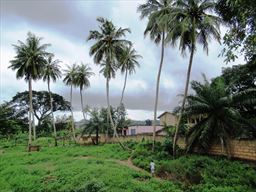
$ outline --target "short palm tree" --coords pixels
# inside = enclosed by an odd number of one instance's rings
[[[155,138],[156,133],[156,129],[157,111],[158,103],[159,87],[162,68],[164,59],[165,43],[165,39],[166,37],[168,20],[170,16],[172,9],[172,0],[149,0],[144,4],[142,4],[138,7],[138,11],[141,12],[141,19],[148,17],[148,21],[147,26],[144,33],[145,36],[149,34],[150,38],[157,44],[161,43],[161,55],[158,73],[157,75],[156,90],[155,100],[154,111],[153,132],[153,145],[152,149],[154,150]]]
[[[53,108],[53,104],[52,97],[50,89],[50,81],[56,82],[57,79],[62,77],[61,76],[60,66],[58,64],[61,62],[58,60],[53,60],[53,56],[49,56],[47,60],[47,63],[44,69],[43,74],[43,81],[47,81],[49,96],[50,100],[50,104],[52,119],[52,124],[54,132],[55,142],[55,146],[57,146],[57,139],[56,141],[57,135],[56,128],[54,119]]]
[[[89,114],[90,118],[87,124],[86,124],[84,129],[82,133],[84,134],[87,133],[90,135],[94,133],[96,134],[96,143],[94,144],[98,145],[99,143],[99,132],[103,130],[105,125],[104,124],[104,117],[103,119],[100,113],[100,110],[96,109],[95,109],[87,111],[89,112]]]
[[[210,13],[214,10],[215,6],[214,1],[210,0],[177,0],[174,6],[169,22],[170,23],[166,40],[174,44],[179,40],[179,47],[183,55],[188,48],[190,54],[189,64],[188,66],[186,82],[184,94],[181,108],[176,128],[173,145],[173,152],[175,156],[175,148],[177,141],[178,137],[179,127],[185,104],[188,91],[189,84],[192,65],[194,54],[196,50],[196,44],[197,42],[203,45],[204,51],[205,49],[208,55],[208,42],[212,37],[219,42],[221,38],[220,33],[219,26],[221,23],[221,18]],[[172,24],[175,23],[175,25]]]
[[[80,89],[81,108],[82,110],[84,121],[85,119],[85,115],[83,101],[83,93],[82,93],[84,88],[88,88],[90,85],[89,77],[90,79],[90,77],[95,74],[90,70],[92,70],[88,65],[81,63],[82,64],[78,66],[75,76],[75,85],[79,87]]]
[[[36,36],[30,32],[27,35],[27,37],[26,42],[18,41],[18,45],[13,45],[15,49],[16,53],[16,55],[13,60],[10,61],[11,65],[8,67],[13,70],[17,70],[16,75],[17,79],[24,78],[26,82],[27,81],[28,81],[29,89],[29,97],[30,101],[29,114],[29,145],[31,144],[32,140],[32,127],[33,125],[34,139],[35,141],[36,137],[36,133],[34,121],[32,124],[33,109],[32,100],[32,80],[37,80],[41,78],[42,76],[42,72],[47,62],[45,58],[51,54],[46,51],[46,50],[49,45],[50,44],[41,44],[41,42],[42,38]]]
[[[73,66],[67,66],[67,68],[68,69],[64,70],[64,77],[63,81],[65,84],[70,86],[70,103],[71,109],[70,107],[71,112],[71,116],[72,116],[71,120],[71,124],[72,128],[73,139],[76,140],[75,131],[74,118],[72,106],[72,98],[73,86],[76,86],[75,80],[75,76],[77,72],[77,68],[78,68],[76,64],[71,65]]]
[[[95,42],[91,48],[89,54],[94,57],[94,62],[102,67],[101,71],[106,79],[106,91],[108,107],[108,114],[111,124],[111,125],[114,130],[114,136],[118,137],[113,120],[111,116],[109,97],[109,83],[110,79],[115,77],[115,73],[117,69],[117,59],[123,50],[126,45],[132,45],[130,41],[123,39],[127,32],[131,32],[129,28],[116,28],[112,22],[106,19],[100,17],[96,19],[100,24],[99,31],[96,30],[92,31],[91,30],[87,40],[94,40]]]
[[[131,47],[133,46],[128,46],[130,47],[126,47],[121,54],[120,61],[120,65],[121,73],[124,74],[125,74],[125,79],[124,84],[120,101],[120,106],[123,102],[123,99],[126,86],[128,73],[130,74],[128,75],[134,74],[136,70],[137,69],[135,68],[140,66],[137,60],[140,58],[142,58],[142,56],[137,54],[136,50]]]
[[[237,107],[238,106],[249,103],[253,104],[255,107],[256,103],[254,97],[256,93],[256,89],[250,89],[231,95],[228,93],[225,85],[221,79],[219,79],[210,84],[206,79],[204,84],[194,81],[191,84],[192,89],[195,91],[195,95],[191,95],[187,97],[187,105],[185,106],[184,115],[189,116],[199,116],[204,117],[198,123],[189,129],[187,136],[187,151],[192,151],[196,147],[203,151],[207,151],[210,147],[214,141],[219,140],[223,146],[223,148],[226,147],[229,156],[229,152],[228,148],[230,139],[239,128],[240,127],[253,129],[253,131],[256,131],[256,128],[251,125],[241,116]]]

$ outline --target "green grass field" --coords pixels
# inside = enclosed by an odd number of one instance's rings
[[[92,183],[102,189],[95,191],[122,192],[161,192],[181,191],[171,182],[153,178],[146,172],[132,169],[123,161],[128,159],[130,155],[128,152],[124,151],[117,145],[108,144],[103,146],[77,146],[53,147],[44,147],[38,152],[33,152],[29,153],[25,151],[25,147],[16,147],[0,149],[0,191],[3,192],[15,191],[20,192],[28,192],[33,191],[37,192],[44,191],[63,191],[67,192],[76,191],[89,191],[93,192],[96,189],[90,189],[90,184]]]

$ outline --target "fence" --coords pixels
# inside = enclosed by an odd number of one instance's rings
[[[256,140],[231,140],[230,143],[230,149],[229,147],[230,154],[232,158],[236,158],[254,161],[256,161]],[[130,141],[130,140],[139,142],[143,140],[152,140],[152,135],[135,135],[133,136],[127,136],[123,137],[121,136],[120,135],[119,140],[123,142]],[[222,148],[221,144],[217,143],[212,145],[208,153],[214,155],[227,155],[227,151]],[[116,143],[117,142],[117,138],[109,138],[107,139],[103,136],[100,137],[100,142]],[[178,142],[178,146],[183,149],[185,148],[185,139],[183,138],[179,138]],[[166,138],[163,136],[156,136],[156,141],[162,141]],[[84,142],[87,143],[92,143],[90,142],[92,141],[88,140]]]

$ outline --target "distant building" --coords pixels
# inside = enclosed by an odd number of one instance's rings
[[[177,122],[178,118],[177,116],[170,112],[167,112],[167,111],[163,113],[159,116],[158,115],[158,119],[160,119],[160,125],[163,126],[165,125],[170,126],[175,126]]]
[[[125,136],[138,135],[147,134],[152,135],[153,133],[153,126],[130,126],[127,128],[122,129],[122,135]],[[163,126],[156,126],[156,133],[160,133],[156,135],[164,135],[164,134],[163,130],[162,132]]]

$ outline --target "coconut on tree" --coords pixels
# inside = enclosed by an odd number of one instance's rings
[[[49,95],[50,101],[51,117],[52,115],[51,121],[52,119],[52,123],[54,134],[55,142],[55,146],[57,146],[57,135],[55,123],[53,111],[53,103],[52,94],[50,88],[50,81],[56,82],[57,79],[61,78],[61,74],[60,67],[58,64],[61,62],[59,60],[55,60],[53,59],[53,55],[52,55],[47,58],[47,63],[44,69],[43,74],[43,81],[46,81],[47,83]]]
[[[155,140],[156,130],[157,112],[158,104],[159,88],[161,73],[163,65],[165,49],[165,40],[167,32],[167,27],[168,21],[172,11],[172,0],[148,0],[145,4],[141,4],[138,8],[138,10],[141,14],[141,19],[145,18],[146,17],[148,18],[148,22],[145,30],[144,33],[145,36],[149,35],[151,40],[155,42],[157,44],[161,43],[161,55],[159,67],[157,76],[156,89],[155,98],[154,111],[153,132],[153,143],[152,150],[154,150]]]
[[[32,142],[32,127],[33,125],[34,139],[35,141],[36,137],[35,123],[31,121],[34,115],[33,113],[32,96],[32,80],[36,81],[42,77],[42,72],[44,69],[47,63],[46,58],[47,56],[52,55],[50,53],[45,50],[51,45],[49,44],[41,44],[42,38],[37,36],[30,32],[28,32],[26,42],[18,41],[18,45],[13,45],[16,52],[14,59],[10,61],[11,65],[8,67],[12,69],[12,70],[16,70],[16,78],[19,79],[24,78],[27,83],[28,81],[29,97],[29,133],[29,146]]]
[[[94,40],[95,42],[90,49],[90,55],[94,57],[94,61],[96,65],[101,65],[101,72],[106,79],[106,91],[108,110],[108,116],[111,123],[111,127],[113,128],[114,132],[114,136],[118,137],[117,131],[115,127],[113,119],[111,115],[109,97],[109,82],[111,78],[115,78],[115,74],[118,67],[118,58],[121,53],[126,46],[131,45],[131,42],[125,39],[124,38],[127,32],[131,32],[129,28],[118,28],[110,21],[101,17],[97,18],[97,20],[100,23],[99,30],[90,31],[87,41]]]
[[[73,66],[67,66],[67,69],[64,70],[64,77],[63,81],[66,85],[70,86],[70,103],[71,109],[70,107],[71,113],[71,125],[73,137],[74,140],[76,140],[75,131],[74,118],[72,104],[72,98],[73,90],[73,86],[76,86],[75,79],[75,78],[77,71],[78,66],[75,64],[71,65]]]
[[[202,44],[203,48],[208,55],[208,43],[211,38],[216,39],[219,43],[221,38],[220,33],[219,27],[222,21],[221,18],[211,13],[215,10],[215,5],[214,1],[210,0],[179,0],[174,3],[171,15],[170,19],[169,17],[168,34],[165,40],[173,44],[179,41],[179,48],[184,56],[186,50],[190,51],[189,65],[188,65],[186,81],[182,104],[178,120],[176,127],[175,135],[173,141],[173,153],[175,156],[175,150],[178,137],[180,121],[183,113],[189,86],[190,77],[194,54],[196,50],[196,43]]]

